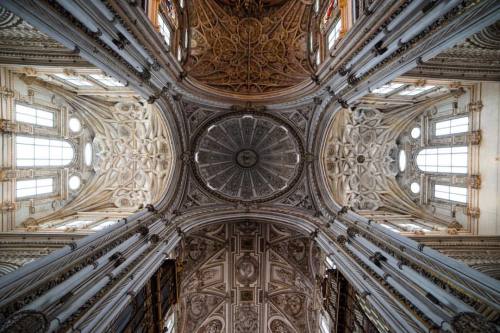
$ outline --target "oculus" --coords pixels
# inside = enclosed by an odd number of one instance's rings
[[[74,175],[70,177],[68,181],[68,185],[71,190],[75,190],[79,189],[81,184],[81,180],[79,176]]]

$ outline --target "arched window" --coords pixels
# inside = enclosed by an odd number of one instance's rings
[[[416,160],[417,165],[420,170],[426,172],[451,173],[467,173],[468,148],[464,146],[462,147],[430,148],[421,150],[418,154]]]
[[[68,141],[55,139],[51,139],[40,137],[18,136],[16,138],[16,166],[21,167],[46,167],[65,166],[70,164],[74,157],[74,148]]]
[[[327,40],[328,44],[328,49],[332,49],[335,44],[339,38],[340,37],[341,25],[341,18],[338,18],[336,22],[334,24],[331,30],[329,31]]]

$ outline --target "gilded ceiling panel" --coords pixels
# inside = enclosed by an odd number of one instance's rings
[[[190,2],[190,56],[185,65],[185,69],[189,76],[213,88],[241,94],[253,94],[274,92],[292,87],[310,78],[311,70],[307,54],[308,31],[311,9],[311,4],[306,1],[269,1],[262,3],[255,1],[256,6],[245,6],[238,1],[197,0]]]

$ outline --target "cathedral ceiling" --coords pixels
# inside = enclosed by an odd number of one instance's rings
[[[311,239],[293,230],[276,225],[251,222],[217,224],[191,232],[184,237],[177,251],[181,259],[178,332],[243,333],[260,332],[285,333],[297,333],[318,332],[317,311],[320,305],[318,275],[322,254]]]
[[[254,2],[227,0],[200,0],[198,1],[189,1],[191,37],[190,55],[184,67],[188,76],[203,84],[216,90],[244,96],[282,91],[306,82],[311,82],[312,69],[307,54],[308,28],[311,12],[311,1],[272,1]]]
[[[312,189],[313,185],[312,176],[307,171],[312,164],[312,156],[307,152],[306,143],[309,129],[307,124],[317,105],[309,104],[301,107],[281,110],[269,110],[253,107],[237,107],[230,109],[218,109],[181,100],[176,102],[177,107],[183,112],[188,126],[190,149],[182,158],[187,167],[189,175],[186,181],[186,190],[178,213],[210,206],[216,209],[222,204],[240,207],[262,207],[262,205],[292,207],[315,214],[317,209],[313,199]]]

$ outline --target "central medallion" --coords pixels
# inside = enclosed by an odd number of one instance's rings
[[[284,193],[296,182],[302,171],[303,165],[303,150],[300,139],[293,128],[280,118],[262,113],[256,112],[241,113],[237,112],[215,118],[203,127],[196,137],[193,168],[196,176],[208,191],[217,196],[230,201],[238,201],[261,202],[273,199]]]
[[[236,157],[236,163],[240,166],[244,168],[248,168],[252,167],[256,165],[258,161],[258,156],[256,152],[250,149],[244,149],[237,152]]]

